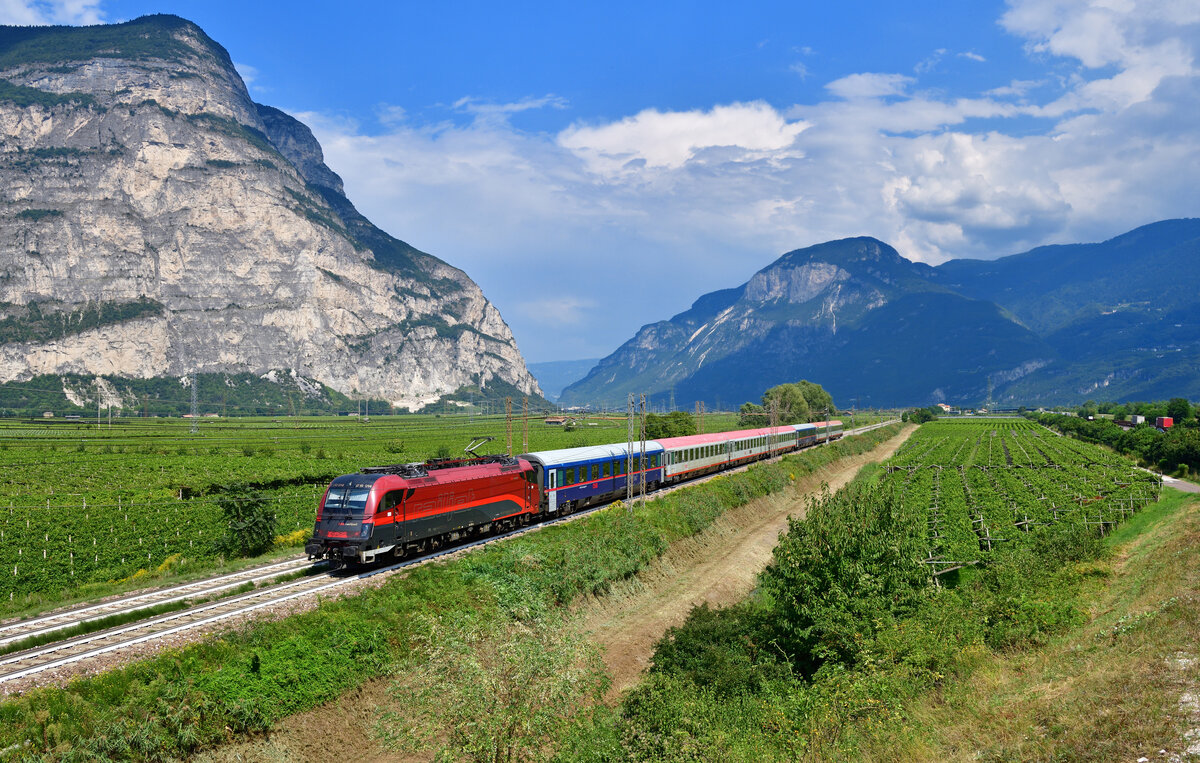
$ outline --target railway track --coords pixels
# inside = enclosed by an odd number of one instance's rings
[[[356,573],[345,570],[330,570],[299,579],[272,585],[124,625],[65,639],[0,657],[0,683],[17,680],[41,672],[62,667],[222,621],[244,616],[271,606],[348,587],[364,579],[395,572],[562,522],[573,521],[603,508],[606,504],[578,511],[570,515],[439,550],[423,556]],[[306,560],[294,559],[215,578],[115,600],[0,626],[0,646],[115,615],[169,603],[214,596],[249,583],[259,583],[314,566]],[[846,431],[846,435],[858,434],[893,422]]]
[[[0,649],[20,641],[95,622],[117,615],[127,614],[167,604],[193,599],[210,598],[248,583],[255,584],[310,567],[312,563],[301,557],[153,591],[123,596],[98,603],[54,612],[50,614],[0,625]]]

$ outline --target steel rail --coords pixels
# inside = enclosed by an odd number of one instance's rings
[[[417,557],[330,581],[341,573],[335,569],[321,577],[289,582],[119,627],[58,642],[0,658],[0,683],[19,679],[47,670],[81,661],[256,611],[271,606],[345,586],[372,577],[431,562],[446,556],[462,553],[477,547],[502,541],[560,523],[578,520],[615,502],[609,502],[499,534],[442,549]],[[844,431],[842,436],[854,436],[895,422],[894,420]],[[686,484],[698,484],[719,475],[744,470],[752,464],[742,466],[693,480]],[[71,649],[71,654],[56,655]]]

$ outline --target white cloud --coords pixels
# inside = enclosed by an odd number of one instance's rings
[[[889,96],[899,96],[904,95],[909,85],[915,82],[914,78],[898,74],[874,73],[857,73],[832,81],[825,86],[832,94],[844,99],[879,98]]]
[[[82,25],[104,23],[106,14],[100,9],[101,0],[0,0],[0,24],[11,25],[42,25],[55,24]]]
[[[985,57],[972,51],[967,51],[956,54],[960,57],[982,63],[988,61]]]
[[[527,108],[555,107],[552,95],[499,106],[465,98],[456,107],[476,117],[465,124],[416,124],[398,110],[380,135],[367,135],[357,124],[302,114],[321,140],[329,164],[345,178],[350,197],[384,229],[467,270],[499,307],[534,360],[605,355],[643,324],[670,316],[705,291],[736,285],[786,250],[840,237],[871,234],[893,244],[906,256],[936,263],[950,257],[1001,255],[1047,243],[1098,240],[1156,219],[1197,215],[1193,182],[1200,173],[1200,78],[1195,62],[1200,43],[1200,3],[1120,0],[1013,0],[1001,23],[1027,47],[1044,73],[975,95],[952,97],[921,89],[917,77],[885,73],[855,73],[826,84],[829,99],[780,107],[757,101],[681,111],[651,110],[605,122],[575,123],[556,134],[527,133],[508,123],[507,116]]]
[[[914,67],[914,71],[919,74],[927,73],[935,70],[940,62],[947,52],[945,48],[941,48],[936,50],[928,57],[924,60],[920,62]]]
[[[571,296],[559,296],[516,303],[516,311],[527,318],[553,325],[578,325],[589,319],[594,320],[595,316],[591,314],[598,305],[594,299]],[[580,283],[581,288],[586,288],[586,283]]]
[[[1009,85],[991,89],[985,92],[985,95],[993,97],[1023,97],[1033,89],[1043,84],[1041,80],[1012,80]]]
[[[453,108],[463,112],[473,114],[478,120],[501,121],[506,121],[509,115],[531,110],[546,108],[563,109],[568,105],[566,99],[551,94],[539,97],[527,97],[513,103],[496,103],[468,96],[461,98],[453,104]]]
[[[407,110],[400,106],[388,104],[382,104],[376,110],[376,117],[381,124],[388,127],[394,127],[403,123],[407,118]]]
[[[795,62],[789,66],[789,71],[790,71],[798,76],[802,79],[807,79],[810,74],[808,67],[804,64],[800,62]]]
[[[259,70],[251,65],[234,61],[234,66],[239,75],[242,79],[247,88],[254,86],[259,76]]]
[[[647,167],[678,169],[708,149],[731,149],[720,153],[721,161],[751,161],[770,153],[789,149],[796,137],[809,126],[802,121],[789,122],[766,103],[757,102],[715,107],[708,111],[666,112],[646,110],[618,122],[595,126],[573,125],[558,135],[559,144],[583,157],[592,171],[606,175],[618,174]]]

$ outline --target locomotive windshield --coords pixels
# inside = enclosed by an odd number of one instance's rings
[[[354,517],[361,517],[364,513],[365,508],[370,491],[370,487],[356,486],[340,486],[334,485],[329,490],[323,508],[323,514],[344,515]]]

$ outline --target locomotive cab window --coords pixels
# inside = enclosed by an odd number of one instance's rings
[[[352,516],[362,516],[365,510],[366,503],[370,492],[370,487],[333,486],[329,490],[323,506],[323,514],[342,514]]]
[[[384,512],[395,509],[401,502],[403,498],[403,490],[395,490],[387,493],[380,502],[379,511]]]

